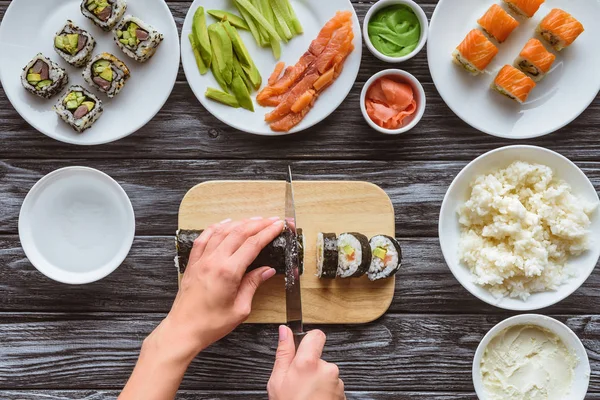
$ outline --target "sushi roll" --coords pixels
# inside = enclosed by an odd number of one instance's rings
[[[91,59],[93,50],[96,44],[94,38],[86,31],[78,27],[70,20],[68,20],[61,30],[58,31],[54,39],[54,50],[68,63],[77,68],[85,66]]]
[[[505,65],[500,71],[491,86],[496,91],[522,104],[527,100],[529,94],[536,84],[533,80],[524,73],[513,66]]]
[[[402,257],[401,248],[399,244],[394,238],[383,235],[376,235],[369,241],[372,254],[372,259],[368,274],[368,278],[372,281],[391,277],[397,273],[401,266],[401,259]]]
[[[338,265],[337,276],[342,278],[359,277],[364,275],[369,269],[371,261],[371,250],[368,238],[360,233],[342,233],[338,239]]]
[[[533,17],[545,0],[504,0],[508,7],[517,14],[529,18]]]
[[[512,32],[515,29],[519,26],[519,22],[511,16],[501,7],[494,3],[483,16],[477,21],[478,23],[488,35],[494,38],[500,43],[504,42]]]
[[[138,18],[128,15],[121,22],[114,30],[114,39],[116,43],[126,55],[139,62],[145,62],[153,56],[164,37],[164,36],[155,29]]]
[[[93,59],[83,71],[83,76],[86,82],[100,91],[107,94],[109,98],[115,97],[124,86],[127,80],[130,76],[130,72],[127,66],[123,62],[113,55],[108,53],[101,53],[93,58]]]
[[[577,38],[580,34],[584,32],[584,28],[582,24],[570,14],[560,9],[553,9],[541,22],[537,28],[537,32],[556,50],[559,51],[571,45]]]
[[[125,13],[127,5],[125,0],[83,0],[80,7],[84,16],[90,19],[93,23],[107,32],[112,30],[121,19]]]
[[[556,58],[554,54],[548,51],[545,47],[539,40],[532,38],[526,44],[515,61],[515,66],[538,83],[550,70]]]
[[[21,79],[22,84],[26,90],[34,94],[43,98],[48,99],[59,93],[68,84],[68,75],[64,69],[41,53],[38,53],[23,69]]]
[[[456,49],[453,54],[454,62],[462,67],[473,75],[481,74],[498,53],[498,49],[481,31],[474,29],[468,33],[466,37]]]
[[[81,133],[92,126],[98,118],[102,115],[103,109],[101,100],[89,91],[78,85],[73,85],[67,91],[59,100],[54,108],[56,112],[61,118],[65,122],[69,125],[76,131]]]
[[[317,242],[317,277],[324,279],[331,279],[336,278],[338,267],[338,253],[337,238],[335,233],[318,233]]]

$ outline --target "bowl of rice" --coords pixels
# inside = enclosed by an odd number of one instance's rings
[[[519,145],[500,148],[484,154],[467,165],[457,176],[449,187],[441,207],[439,225],[440,243],[444,257],[452,273],[468,291],[486,303],[505,309],[519,311],[535,310],[550,306],[566,298],[581,286],[593,271],[600,257],[600,219],[598,208],[600,201],[593,185],[578,167],[560,154],[540,147]]]

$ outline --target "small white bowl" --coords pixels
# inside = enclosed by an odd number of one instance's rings
[[[567,348],[574,352],[579,361],[574,372],[574,377],[569,397],[570,400],[582,400],[585,398],[589,385],[591,370],[589,360],[585,349],[581,341],[573,331],[562,323],[552,318],[546,316],[534,314],[526,314],[509,318],[499,323],[486,334],[480,343],[476,351],[472,368],[472,374],[473,382],[477,395],[480,400],[487,400],[486,393],[482,380],[481,373],[481,360],[487,347],[492,339],[505,330],[511,327],[521,325],[533,325],[541,327],[555,334],[560,338]]]
[[[426,96],[422,85],[413,75],[405,71],[397,69],[389,69],[378,72],[367,81],[363,87],[360,98],[360,105],[363,116],[367,122],[371,127],[379,132],[392,135],[407,132],[417,125],[423,116],[426,108]],[[413,115],[406,118],[404,125],[397,129],[392,130],[381,127],[374,122],[367,113],[365,100],[368,89],[376,80],[383,77],[394,77],[398,82],[409,83],[412,87],[417,105],[417,109]]]
[[[363,26],[363,37],[369,51],[376,57],[384,62],[393,63],[398,63],[406,61],[410,59],[420,52],[424,46],[427,40],[429,28],[428,18],[422,8],[418,4],[411,0],[378,0],[368,11],[364,19]],[[412,9],[419,20],[421,28],[421,33],[418,45],[412,52],[402,57],[391,57],[383,54],[375,48],[370,39],[368,31],[368,25],[373,15],[383,8],[399,4],[406,5]]]
[[[28,193],[22,205],[19,218],[19,237],[26,256],[39,271],[48,277],[59,282],[70,284],[82,284],[94,282],[107,276],[119,267],[128,254],[134,240],[135,226],[134,212],[128,196],[118,183],[106,174],[94,169],[83,167],[69,167],[54,171],[39,180]]]
[[[575,195],[589,202],[599,202],[598,195],[593,185],[582,171],[568,159],[553,151],[536,146],[516,145],[497,149],[480,156],[470,163],[459,173],[450,186],[442,203],[439,220],[439,235],[441,248],[445,259],[451,271],[464,288],[483,301],[494,306],[508,310],[523,311],[537,310],[553,305],[566,298],[579,288],[593,271],[600,256],[600,217],[598,209],[592,214],[589,236],[590,243],[589,250],[577,257],[571,257],[568,261],[577,275],[571,278],[555,291],[542,292],[533,294],[525,301],[513,298],[496,298],[486,289],[474,283],[472,273],[459,259],[459,243],[461,232],[457,211],[470,197],[470,184],[476,177],[508,166],[513,162],[518,160],[545,165],[553,169],[556,178],[566,181],[570,185]]]

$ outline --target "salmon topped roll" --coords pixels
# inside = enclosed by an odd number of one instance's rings
[[[568,13],[560,9],[553,9],[541,22],[536,30],[555,50],[559,51],[571,45],[584,30],[583,26],[578,20]]]
[[[499,72],[491,86],[494,90],[516,101],[521,104],[526,101],[532,89],[535,88],[536,84],[531,78],[521,71],[510,65],[505,65]]]
[[[483,72],[497,54],[499,49],[480,31],[476,29],[471,30],[453,53],[453,58],[455,62],[473,75],[477,75]]]
[[[554,54],[548,51],[542,43],[538,39],[532,38],[525,45],[515,62],[515,66],[538,83],[550,70],[556,58]]]
[[[507,13],[503,8],[496,4],[493,4],[481,18],[477,21],[478,23],[488,35],[495,38],[500,43],[504,42],[512,32],[515,29],[519,26],[519,22]]]
[[[503,0],[510,8],[512,10],[518,14],[523,16],[529,18],[533,17],[540,7],[546,0]]]

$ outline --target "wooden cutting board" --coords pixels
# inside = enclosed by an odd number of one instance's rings
[[[303,229],[306,244],[305,253],[305,269],[301,279],[303,317],[305,323],[320,324],[354,324],[371,322],[385,313],[392,301],[395,285],[395,278],[370,282],[367,277],[349,279],[323,280],[316,277],[316,241],[318,232],[334,232],[338,234],[351,231],[361,232],[370,238],[377,234],[395,235],[395,222],[393,206],[387,194],[378,186],[365,182],[337,181],[294,181],[294,192],[298,227]],[[257,216],[284,216],[285,192],[285,181],[209,181],[192,188],[184,198],[179,209],[179,229],[202,229],[230,217],[235,220]],[[284,276],[276,276],[264,284],[255,295],[249,323],[286,323]]]

